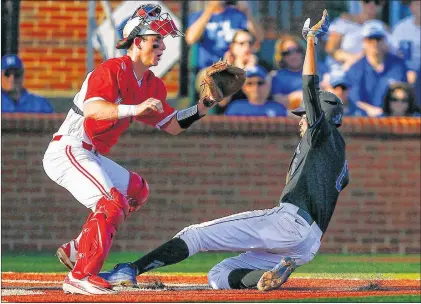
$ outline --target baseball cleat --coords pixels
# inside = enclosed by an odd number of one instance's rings
[[[75,240],[71,240],[71,241],[60,246],[56,252],[56,255],[61,263],[69,269],[70,271],[73,270],[74,266],[76,262],[77,248],[77,244]]]
[[[112,290],[112,286],[108,282],[101,278],[97,276],[88,276],[80,280],[73,277],[71,271],[66,277],[64,281],[62,286],[64,293],[91,295],[116,294],[116,292]]]
[[[105,272],[101,272],[97,275],[108,281],[112,286],[135,287],[137,286],[137,282],[136,278],[137,274],[137,269],[133,264],[129,263],[122,263],[116,265],[113,270]]]
[[[260,279],[257,285],[258,290],[263,291],[267,291],[276,289],[282,286],[288,279],[291,274],[296,268],[296,264],[295,260],[289,257],[284,257],[280,263],[276,265],[273,269],[264,273]]]

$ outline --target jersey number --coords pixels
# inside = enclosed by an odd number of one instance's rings
[[[346,185],[347,185],[349,180],[348,173],[348,164],[347,160],[345,160],[344,165],[339,176],[338,177],[336,181],[336,188],[339,193]]]

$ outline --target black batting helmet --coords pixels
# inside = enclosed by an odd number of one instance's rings
[[[319,98],[322,110],[324,111],[327,120],[332,124],[338,127],[342,125],[343,109],[343,103],[341,99],[331,92],[320,90],[319,93]],[[302,106],[292,111],[292,113],[298,116],[301,116],[306,113],[304,106]]]

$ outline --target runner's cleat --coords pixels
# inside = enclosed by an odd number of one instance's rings
[[[267,291],[277,289],[283,285],[288,279],[291,274],[296,268],[296,263],[293,258],[288,257],[284,257],[280,263],[276,265],[273,269],[264,273],[260,279],[257,285],[258,290],[263,291]]]
[[[112,286],[135,287],[137,286],[136,275],[137,277],[137,269],[133,264],[129,263],[122,263],[116,265],[113,270],[105,272],[101,272],[97,275],[108,281]]]

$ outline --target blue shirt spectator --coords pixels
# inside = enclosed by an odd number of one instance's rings
[[[287,112],[286,108],[282,105],[274,101],[267,101],[261,105],[252,104],[247,100],[237,100],[233,101],[229,104],[228,108],[225,113],[225,115],[230,116],[263,116],[272,117],[283,116],[287,116]]]
[[[403,59],[388,52],[385,41],[386,33],[383,25],[375,21],[370,21],[365,23],[363,30],[364,39],[363,44],[365,56],[354,64],[347,72],[347,77],[350,83],[351,87],[349,99],[354,105],[363,110],[371,117],[376,117],[381,115],[383,111],[382,109],[384,96],[390,84],[394,82],[407,82],[407,69]]]
[[[54,111],[52,107],[48,101],[43,97],[29,92],[24,88],[21,95],[17,102],[12,99],[7,93],[2,90],[1,95],[1,105],[2,113],[53,113]]]
[[[363,110],[355,106],[355,104],[349,103],[349,94],[350,84],[344,72],[340,70],[335,70],[327,75],[328,81],[327,85],[325,86],[325,90],[333,93],[343,101],[344,107],[344,116],[351,116],[366,117],[367,113]]]
[[[3,55],[1,64],[2,72],[2,82],[1,103],[2,113],[15,113],[19,112],[44,113],[52,113],[54,110],[48,101],[42,97],[28,92],[23,86],[23,80],[24,70],[22,60],[16,55]]]
[[[221,12],[215,13],[212,11],[202,11],[194,13],[188,17],[188,29],[186,33],[186,40],[190,45],[196,41],[189,41],[188,38],[192,29],[192,25],[200,18],[205,15],[212,14],[204,26],[203,32],[198,41],[197,68],[200,69],[207,67],[216,62],[221,58],[223,58],[225,53],[228,49],[236,30],[241,29],[247,29],[247,18],[245,14],[234,7],[230,6],[226,6]],[[209,6],[216,1],[210,1],[208,5]]]
[[[248,99],[241,99],[232,101],[228,106],[225,115],[232,116],[265,116],[269,117],[282,116],[287,116],[287,110],[285,106],[279,103],[267,99],[270,92],[270,78],[267,71],[261,66],[257,66],[246,69],[246,80],[242,89],[247,98]]]

